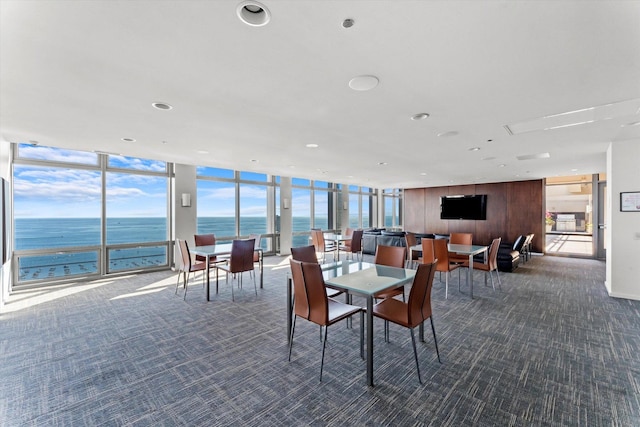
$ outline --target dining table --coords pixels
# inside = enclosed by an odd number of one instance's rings
[[[321,265],[326,287],[346,292],[347,302],[353,294],[362,296],[366,298],[366,381],[369,386],[374,386],[373,363],[373,328],[374,318],[373,313],[374,295],[379,292],[397,288],[413,281],[416,270],[385,266],[365,262],[344,260]],[[293,314],[293,307],[292,280],[289,275],[287,285],[288,320],[287,325],[288,339],[290,339],[291,325]]]
[[[229,255],[231,254],[232,243],[223,243],[221,244],[195,246],[190,252],[195,255],[199,255],[205,257],[206,261],[206,297],[207,301],[210,301],[210,259],[213,257]],[[262,248],[255,248],[255,250],[259,255],[260,285],[261,290],[263,287],[263,252]]]
[[[486,261],[488,246],[480,245],[476,245],[454,244],[448,243],[448,250],[450,253],[454,253],[462,255],[467,255],[469,259],[469,265],[467,273],[467,281],[470,291],[470,298],[473,298],[473,261],[474,255],[483,254]],[[411,252],[418,251],[422,251],[422,245],[420,244],[409,247]]]

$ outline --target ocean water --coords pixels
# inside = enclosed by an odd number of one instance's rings
[[[14,249],[21,250],[46,249],[99,246],[101,239],[101,226],[99,218],[15,218]],[[76,275],[93,274],[98,272],[98,251],[93,248],[86,251],[77,253],[58,253],[49,255],[21,256],[18,265],[20,282],[47,278],[51,279]],[[106,241],[108,245],[136,243],[164,242],[168,239],[166,218],[107,218]],[[165,245],[148,247],[120,249],[111,249],[108,254],[108,271],[112,272],[129,270],[167,264],[168,255]],[[235,217],[204,217],[198,219],[197,234],[214,233],[220,242],[229,241],[235,236]],[[240,217],[240,235],[267,233],[267,222],[265,217]],[[305,231],[310,229],[310,217],[293,217],[293,231]],[[297,245],[307,244],[308,240],[307,236],[296,236]]]

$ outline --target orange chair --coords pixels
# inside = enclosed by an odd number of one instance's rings
[[[422,384],[415,339],[414,328],[420,325],[428,318],[430,319],[438,360],[441,364],[433,320],[431,304],[431,293],[436,263],[420,264],[415,275],[407,303],[392,298],[384,300],[373,306],[373,315],[385,320],[385,325],[391,322],[409,329],[412,341],[415,361],[420,384]],[[385,328],[385,340],[389,342],[388,331]]]
[[[181,239],[176,239],[176,247],[178,254],[176,261],[176,270],[178,271],[178,275],[175,292],[176,295],[177,292],[181,273],[183,276],[183,280],[184,294],[183,299],[186,300],[188,278],[189,274],[193,272],[195,277],[195,272],[199,271],[203,271],[203,286],[205,276],[204,272],[206,269],[206,263],[199,261],[192,261],[191,255],[186,241]]]
[[[296,298],[294,304],[294,314],[289,346],[289,360],[290,362],[295,326],[297,316],[324,327],[324,333],[322,355],[320,371],[320,383],[322,380],[322,376],[325,350],[327,339],[328,326],[350,317],[360,312],[360,356],[364,359],[364,311],[362,307],[339,302],[326,296],[325,286],[320,264],[316,263],[307,263],[291,259],[290,263]]]
[[[488,255],[486,263],[478,263],[474,261],[473,266],[474,271],[477,270],[481,270],[485,272],[485,286],[487,283],[487,272],[491,279],[492,287],[495,292],[495,286],[493,277],[492,272],[495,271],[500,290],[501,288],[501,282],[500,277],[498,271],[497,260],[497,256],[501,241],[501,238],[494,238],[488,250]],[[462,266],[468,267],[468,259]]]
[[[224,270],[227,274],[227,282],[230,274],[237,275],[239,272],[238,283],[238,287],[242,288],[242,273],[246,271],[250,272],[254,270],[254,247],[255,243],[254,239],[249,239],[245,240],[233,240],[232,244],[231,253],[228,265],[216,265],[216,293],[218,290],[218,276],[219,270]],[[257,288],[254,274],[254,283],[255,293],[257,297]],[[233,284],[232,287],[232,301],[235,301],[234,297]]]
[[[434,239],[426,238],[421,238],[422,253],[422,257],[418,258],[419,263],[429,264],[434,262],[436,258],[435,255]]]
[[[393,246],[377,245],[376,252],[374,260],[374,264],[383,265],[400,268],[404,268],[406,248],[399,246]],[[379,292],[374,295],[374,298],[378,299],[391,298],[397,295],[402,295],[404,300],[404,286],[390,290]]]
[[[447,241],[444,239],[432,239],[433,241],[435,258],[437,258],[436,271],[441,272],[445,272],[445,298],[448,298],[448,283],[451,270],[452,271],[459,268],[462,264],[460,263],[451,263],[448,250]],[[459,276],[459,286],[460,284],[460,274]],[[468,262],[468,256],[467,259]]]
[[[327,243],[324,238],[324,234],[323,234],[322,230],[316,230],[311,230],[312,241],[315,248],[317,252],[322,254],[322,262],[326,261],[325,260],[326,252],[332,252],[334,255],[334,261],[335,259],[335,252],[337,248],[333,242]]]
[[[411,232],[405,232],[405,242],[407,250],[407,264],[408,268],[412,268],[415,261],[419,261],[418,253],[411,251],[410,248],[417,245],[417,239],[415,234]]]
[[[454,244],[468,245],[472,245],[472,241],[473,235],[470,233],[450,233],[449,243]],[[450,262],[455,263],[459,263],[461,264],[468,260],[468,256],[464,255],[459,255],[454,253],[450,253],[449,258]]]

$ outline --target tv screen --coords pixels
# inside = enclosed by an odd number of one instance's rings
[[[486,207],[487,195],[461,195],[457,196],[441,196],[441,219],[456,219],[479,220],[486,220]]]

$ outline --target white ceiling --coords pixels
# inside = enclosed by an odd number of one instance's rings
[[[550,176],[605,172],[607,144],[640,136],[640,125],[627,126],[640,120],[640,1],[346,1],[262,0],[272,15],[268,25],[256,28],[239,21],[235,11],[240,1],[99,1],[0,1],[0,134],[3,140],[86,150],[96,150],[188,164],[196,164],[384,188],[403,188],[534,179]],[[630,100],[611,118],[577,126],[511,135],[503,127],[555,114]],[[381,83],[367,92],[350,90],[348,81],[358,75],[376,75]],[[517,160],[516,156],[547,153],[548,159]],[[173,105],[172,111],[159,111],[150,105],[158,101]],[[431,114],[427,120],[413,121],[409,117],[422,112]],[[341,26],[345,17],[355,19],[355,25],[347,29]],[[441,137],[437,134],[455,131],[455,136]]]

